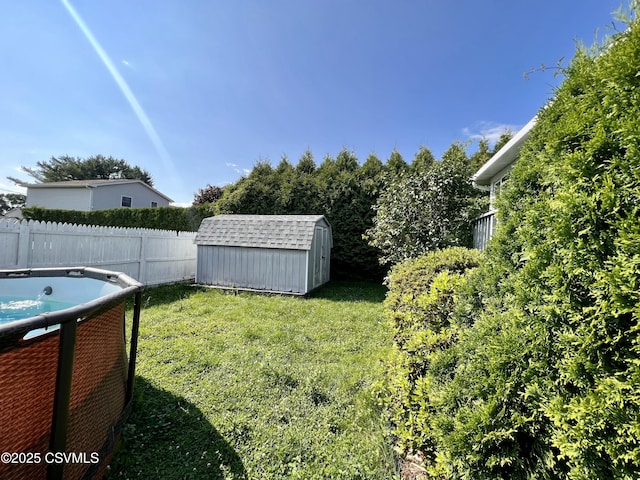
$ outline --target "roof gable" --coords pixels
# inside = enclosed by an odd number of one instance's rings
[[[519,131],[495,154],[474,174],[471,180],[474,184],[481,185],[490,185],[492,177],[504,169],[513,164],[517,161],[521,147],[527,139],[531,131],[537,120],[537,116],[531,120]]]
[[[331,227],[322,215],[219,215],[203,219],[194,241],[198,245],[250,247],[304,250],[310,250],[316,225],[321,224]]]

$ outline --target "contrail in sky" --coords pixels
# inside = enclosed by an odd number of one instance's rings
[[[139,120],[153,144],[165,166],[170,173],[173,179],[178,179],[177,175],[173,167],[173,163],[169,154],[151,122],[124,79],[119,72],[107,54],[82,19],[69,2],[68,0],[60,0],[96,52],[100,59],[104,64],[134,111]]]

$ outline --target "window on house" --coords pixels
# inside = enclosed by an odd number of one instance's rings
[[[123,207],[131,208],[132,204],[132,198],[128,196],[122,196],[121,205]]]
[[[153,208],[158,207],[158,203],[154,201],[151,202],[151,207]]]
[[[509,176],[510,175],[506,174],[491,185],[490,200],[492,210],[495,206],[495,202],[500,196],[504,190]]]
[[[508,179],[508,175],[504,175],[497,183],[496,181],[495,191],[496,197],[499,197],[504,190],[506,183]]]

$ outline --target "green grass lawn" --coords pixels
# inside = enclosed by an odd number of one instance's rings
[[[371,393],[372,383],[382,375],[381,359],[391,346],[391,332],[381,317],[385,288],[376,284],[332,282],[307,298],[229,293],[183,285],[152,288],[145,291],[140,333],[134,410],[124,431],[122,447],[110,466],[109,478],[218,479],[396,479],[396,469],[386,425]]]

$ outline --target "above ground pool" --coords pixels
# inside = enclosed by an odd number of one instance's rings
[[[91,268],[65,268],[0,271],[0,451],[3,456],[0,466],[0,479],[44,478],[101,478],[108,463],[131,407],[140,306],[141,284],[123,274]],[[130,296],[133,300],[133,314],[130,322],[125,322],[125,303]],[[126,336],[130,342],[128,358]]]

